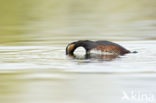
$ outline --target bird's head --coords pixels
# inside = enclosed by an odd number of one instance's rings
[[[73,43],[68,44],[66,48],[66,55],[73,55],[74,51],[76,48],[76,42],[71,42]]]

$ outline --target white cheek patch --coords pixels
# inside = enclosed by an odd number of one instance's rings
[[[85,55],[86,53],[86,52],[85,48],[81,47],[78,47],[74,52],[74,54],[79,55]]]
[[[90,52],[90,54],[94,54],[105,55],[116,55],[116,53],[114,52],[105,52],[100,50],[92,49]]]

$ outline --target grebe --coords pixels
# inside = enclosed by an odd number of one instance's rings
[[[78,40],[80,41],[73,42],[67,45],[66,50],[66,55],[74,55],[74,50],[75,52],[76,48],[80,47],[84,47],[84,48],[86,51],[86,55],[90,55],[92,51],[96,51],[94,50],[100,51],[107,54],[116,55],[123,55],[128,53],[132,53],[131,52],[118,44],[108,41],[98,41],[82,40]]]

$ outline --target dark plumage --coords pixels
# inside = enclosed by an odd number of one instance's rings
[[[131,52],[118,44],[108,41],[95,41],[85,40],[81,40],[79,41],[73,42],[67,45],[66,50],[66,55],[74,55],[74,50],[75,52],[76,48],[80,47],[84,47],[86,51],[86,54],[90,54],[92,50],[97,50],[103,52],[112,53],[112,55],[123,55],[127,53],[129,53]]]

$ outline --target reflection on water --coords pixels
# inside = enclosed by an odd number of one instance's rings
[[[98,60],[101,61],[110,61],[115,59],[119,57],[119,55],[108,55],[94,54],[90,54],[92,55],[89,54],[80,56],[78,55],[79,56],[76,55],[68,55],[69,57],[73,59],[84,60],[88,60],[92,61],[92,59]]]
[[[87,73],[74,73],[64,72],[57,70],[37,70],[31,71],[33,70],[24,72],[22,72],[22,71],[14,73],[1,73],[0,78],[1,83],[0,86],[0,98],[2,102],[10,103],[13,101],[16,103],[49,103],[53,102],[58,103],[94,103],[98,101],[99,103],[103,103],[104,101],[110,103],[115,103],[116,100],[120,103],[155,103],[156,95],[155,87],[156,85],[154,82],[155,78],[155,74],[129,74],[109,74]]]
[[[57,0],[47,0],[46,2],[42,0],[13,0],[15,1],[6,0],[4,1],[0,1],[0,13],[1,17],[0,22],[0,81],[0,101],[4,103],[53,103],[105,103],[103,102],[112,103],[116,103],[117,101],[120,103],[155,103],[156,101],[155,81],[156,65],[156,54],[155,50],[156,40],[156,0],[139,0],[141,1],[131,0],[128,1],[122,0],[115,1],[111,0],[98,0],[94,1],[86,0],[65,0],[61,1]],[[76,57],[76,60],[65,55],[65,46],[72,41],[79,40],[81,39],[98,40],[109,40],[114,41],[122,45],[132,51],[138,51],[138,54],[129,54],[119,57],[101,56],[89,59],[84,59],[80,57]],[[103,61],[100,59],[106,59]]]

